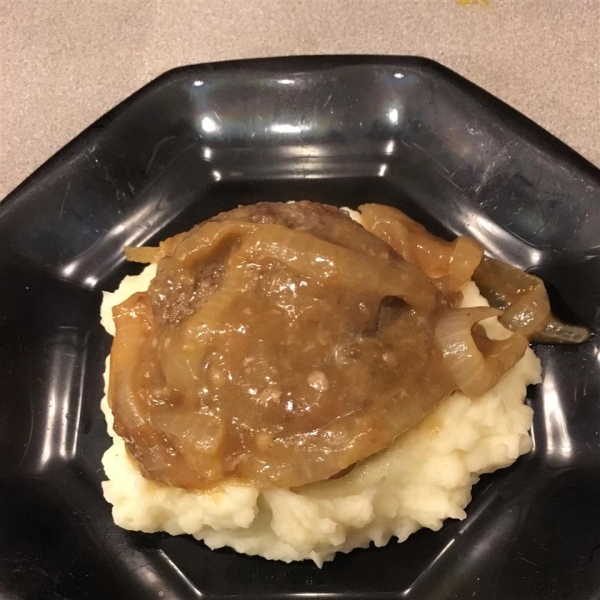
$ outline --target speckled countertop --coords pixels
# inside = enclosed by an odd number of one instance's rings
[[[304,0],[298,3],[279,0],[137,0],[3,0],[0,13],[1,67],[0,199],[80,131],[121,100],[164,71],[179,65],[227,59],[294,54],[354,53],[423,55],[437,60],[490,91],[549,130],[594,163],[600,164],[600,0],[371,0]]]

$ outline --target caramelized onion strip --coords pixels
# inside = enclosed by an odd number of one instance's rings
[[[223,222],[209,221],[202,224],[195,233],[181,240],[173,252],[173,256],[183,268],[188,268],[215,254],[224,242],[233,239],[239,239],[257,230],[261,225],[240,221],[231,220]]]
[[[486,256],[476,270],[473,278],[481,293],[491,305],[505,311],[499,322],[512,331],[519,331],[534,341],[544,343],[581,343],[587,341],[591,334],[587,328],[567,325],[552,315],[545,285],[541,279],[505,263]]]
[[[155,263],[163,257],[164,253],[160,247],[131,247],[129,246],[124,248],[125,256],[128,261],[146,264]]]
[[[326,284],[337,286],[354,292],[381,297],[392,296],[401,298],[411,305],[431,312],[435,307],[435,289],[427,277],[415,267],[405,262],[393,263],[364,255],[320,239],[306,232],[294,231],[282,226],[264,224],[255,236],[250,236],[233,258],[240,260],[239,264],[250,259],[268,258],[280,261],[303,275],[317,279]]]
[[[181,241],[185,239],[189,236],[189,232],[183,232],[160,242],[158,247],[147,246],[137,247],[128,246],[124,248],[125,255],[128,261],[148,264],[157,262],[164,257],[172,254]]]
[[[117,434],[124,439],[128,453],[137,460],[143,455],[145,459],[141,465],[142,471],[146,476],[155,469],[159,471],[169,464],[170,458],[168,449],[164,447],[161,433],[150,427],[147,402],[143,395],[142,381],[145,368],[140,368],[139,358],[148,352],[147,348],[151,335],[152,315],[148,301],[147,293],[137,293],[113,309],[116,331],[110,355],[110,374],[108,394],[108,401],[115,418],[114,429]],[[147,452],[143,450],[149,444],[153,446],[153,452]]]
[[[500,320],[503,325],[513,331],[519,330],[525,335],[529,336],[542,327],[550,315],[550,306],[543,282],[538,278],[500,261],[486,257],[475,271],[474,279],[484,297],[489,301],[491,305],[505,311]]]
[[[441,316],[436,326],[435,335],[443,354],[445,366],[453,377],[458,388],[469,397],[477,397],[491,389],[507,371],[511,369],[523,355],[528,346],[527,339],[517,332],[504,340],[490,340],[486,338],[483,343],[478,346],[472,331],[473,326],[481,320],[502,314],[499,310],[487,307],[477,307],[451,310]]]
[[[471,279],[474,272],[483,258],[483,247],[477,242],[470,238],[459,236],[453,243],[452,253],[448,265],[448,273],[444,276],[444,281],[448,288],[452,290],[456,290]]]
[[[218,290],[210,296],[204,305],[180,327],[169,333],[169,341],[166,347],[162,338],[159,347],[164,373],[169,384],[178,390],[185,390],[199,381],[205,368],[204,360],[209,343],[215,333],[222,329],[225,315],[245,284],[244,269],[238,269],[227,274]]]
[[[477,241],[464,237],[458,237],[453,243],[443,240],[431,234],[422,226],[397,209],[387,206],[372,204],[360,206],[363,226],[382,239],[404,258],[421,269],[432,279],[440,279],[448,289],[455,290],[471,279],[474,271],[482,260],[483,248]]]
[[[135,372],[138,358],[149,338],[151,327],[151,313],[146,293],[139,293],[133,295],[121,304],[113,308],[113,316],[116,328],[116,334],[112,345],[110,357],[110,375],[108,395],[108,401],[113,413],[120,415],[124,425],[128,429],[141,427],[144,423],[144,417],[140,411],[140,407],[143,403],[137,397],[137,389]],[[114,425],[118,429],[119,421]]]
[[[392,207],[378,204],[367,204],[359,207],[361,214],[363,226],[376,235],[384,233],[388,239],[382,238],[407,260],[419,267],[431,278],[436,278],[446,274],[451,255],[451,244],[438,238],[430,233],[421,225],[411,219],[401,211]]]
[[[546,322],[542,329],[536,332],[532,337],[532,341],[544,344],[580,344],[588,341],[591,337],[591,331],[585,327],[566,324],[551,315],[550,319]]]
[[[409,232],[407,228],[401,221],[394,219],[379,219],[368,210],[361,215],[361,222],[365,228],[385,242],[399,254],[406,261],[416,265],[417,263],[409,237]]]

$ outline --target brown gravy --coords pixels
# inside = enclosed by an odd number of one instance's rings
[[[398,434],[416,424],[455,388],[433,335],[437,316],[450,301],[420,270],[402,259],[389,246],[336,209],[308,202],[293,204],[260,204],[228,212],[162,244],[166,255],[159,261],[157,274],[148,292],[136,294],[114,309],[117,330],[112,351],[109,401],[115,416],[115,428],[146,477],[188,489],[207,489],[225,480],[251,483],[258,486],[294,487],[332,477],[362,459],[389,446]]]

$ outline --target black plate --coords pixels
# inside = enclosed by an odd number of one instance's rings
[[[472,234],[494,255],[544,276],[559,316],[597,328],[600,322],[600,179],[598,170],[546,132],[493,97],[439,65],[423,59],[388,57],[314,57],[259,60],[188,67],[167,73],[125,101],[69,144],[0,204],[0,472],[0,588],[9,598],[235,598],[459,598],[510,599],[591,597],[600,587],[600,368],[598,339],[577,347],[539,347],[546,378],[533,391],[535,450],[511,468],[485,477],[475,489],[465,522],[448,522],[440,532],[420,531],[406,542],[341,555],[320,570],[308,562],[287,565],[222,550],[213,552],[191,538],[128,532],[115,527],[101,492],[101,456],[109,443],[100,409],[103,362],[111,343],[97,321],[102,291],[136,268],[124,262],[122,246],[154,242],[242,202],[307,198],[339,205],[378,202],[396,204],[440,234]]]

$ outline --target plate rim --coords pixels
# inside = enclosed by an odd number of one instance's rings
[[[569,167],[600,182],[600,169],[590,161],[546,129],[498,97],[438,61],[419,55],[339,54],[311,54],[234,59],[183,65],[168,70],[154,78],[115,105],[86,127],[50,156],[0,201],[0,217],[6,208],[40,182],[70,156],[77,154],[83,145],[92,144],[103,136],[113,122],[130,110],[140,99],[192,73],[210,72],[214,73],[239,72],[245,70],[255,70],[267,73],[295,68],[314,73],[357,66],[386,67],[396,66],[418,68],[422,73],[444,80],[480,102],[482,109],[497,115],[512,132],[555,159],[569,163]]]

